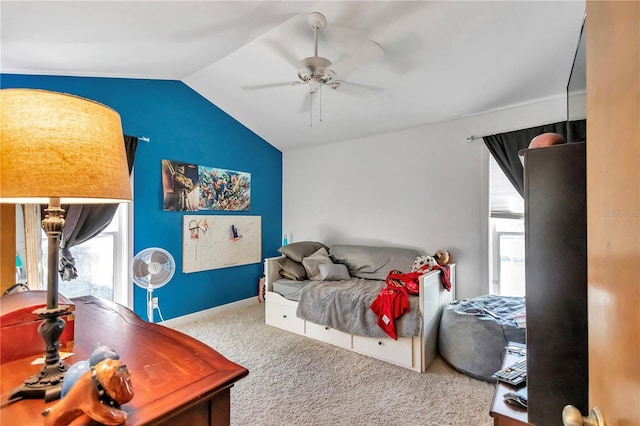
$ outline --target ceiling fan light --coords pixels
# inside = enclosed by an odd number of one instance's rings
[[[324,70],[324,72],[321,77],[322,80],[324,84],[328,83],[335,77],[336,73],[331,69],[328,69],[328,68]]]
[[[323,82],[321,78],[317,77],[313,77],[308,81],[309,87],[309,93],[312,94],[316,93],[320,88],[323,84]]]
[[[335,76],[335,72],[329,68],[333,65],[328,59],[317,56],[304,58],[300,63],[298,69],[298,76],[303,82],[307,82],[310,78],[320,77],[325,82],[329,81]]]
[[[302,82],[308,82],[311,77],[311,73],[309,69],[299,69],[298,72],[298,76]]]

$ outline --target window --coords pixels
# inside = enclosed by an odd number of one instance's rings
[[[69,281],[59,280],[59,292],[69,298],[91,295],[115,301],[131,308],[131,291],[128,276],[129,242],[129,230],[130,204],[125,203],[120,205],[111,223],[100,234],[89,240],[72,248],[71,251],[75,261],[78,277]],[[46,271],[47,253],[48,249],[46,233],[42,232],[43,264],[43,270]],[[43,279],[46,286],[47,276],[45,272]]]
[[[508,296],[525,296],[525,286],[524,201],[504,174],[495,160],[490,156],[490,255],[490,268],[491,286],[490,293]]]

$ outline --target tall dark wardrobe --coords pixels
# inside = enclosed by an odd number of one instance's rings
[[[587,232],[586,209],[586,143],[570,143],[542,148],[523,150],[524,170],[526,281],[527,341],[527,364],[528,422],[538,426],[562,425],[561,415],[564,405],[572,404],[586,414],[588,410],[588,336],[587,313]]]

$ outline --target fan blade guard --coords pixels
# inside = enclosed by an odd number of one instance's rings
[[[146,249],[135,255],[130,264],[130,275],[133,282],[141,288],[152,289],[160,288],[169,282],[173,276],[176,268],[174,259],[169,252],[161,248],[154,247]]]

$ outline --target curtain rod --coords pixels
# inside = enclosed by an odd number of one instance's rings
[[[516,129],[507,131],[499,132],[492,133],[491,135],[496,134],[507,133],[514,131],[523,130],[525,129],[539,127],[552,124],[556,124],[556,122],[549,122],[548,122],[536,125],[525,128]],[[474,135],[470,136],[466,138],[467,143],[470,143],[474,141],[474,140],[481,139],[485,137],[490,135],[480,136]],[[566,120],[564,121],[571,122],[584,120],[586,119],[579,119],[575,120]],[[558,123],[563,122],[558,120],[557,124]]]
[[[148,137],[143,136],[139,136],[138,139],[139,140],[145,142],[150,142],[150,138]]]

